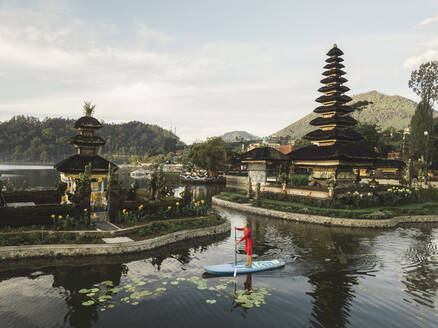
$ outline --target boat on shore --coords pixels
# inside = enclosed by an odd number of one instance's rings
[[[131,172],[130,175],[132,178],[137,179],[149,179],[151,175],[150,171],[148,170],[143,170],[139,169],[141,170],[136,170]]]
[[[201,184],[225,183],[225,178],[221,176],[216,177],[212,177],[207,175],[202,175],[191,173],[180,174],[180,180],[182,183]]]

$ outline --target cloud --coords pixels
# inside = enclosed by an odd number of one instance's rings
[[[178,135],[186,142],[221,134],[230,130],[246,130],[259,136],[268,135],[311,112],[314,107],[326,52],[332,41],[305,37],[297,41],[272,41],[271,38],[248,41],[237,40],[224,32],[220,39],[210,38],[206,41],[192,40],[188,32],[171,35],[156,28],[146,21],[139,24],[135,22],[114,23],[89,17],[72,15],[72,11],[64,8],[49,11],[27,8],[0,12],[0,120],[7,120],[13,115],[55,116],[78,117],[84,99],[97,104],[96,115],[100,120],[117,122],[135,120],[161,125],[165,128],[176,127]],[[345,57],[349,82],[353,94],[374,89],[398,93],[398,83],[406,88],[403,73],[391,80],[394,68],[401,65],[406,57],[406,49],[417,42],[418,36],[382,35],[373,35],[344,37],[339,44],[346,53]],[[366,49],[380,49],[380,51],[367,53]]]
[[[146,26],[140,26],[137,30],[137,34],[143,39],[149,42],[152,42],[157,43],[161,45],[167,45],[176,39],[173,37],[167,34],[150,28]]]
[[[420,45],[425,47],[432,48],[438,47],[438,38],[435,38],[437,39],[433,39],[428,41],[421,42]]]
[[[438,60],[438,50],[434,50],[430,49],[417,56],[412,56],[408,58],[404,61],[403,66],[406,68],[411,68],[416,67],[424,63],[429,61]]]
[[[438,13],[437,15],[425,19],[416,25],[418,27],[426,25],[431,23],[436,22],[438,21]]]

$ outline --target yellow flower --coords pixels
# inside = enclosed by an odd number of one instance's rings
[[[178,202],[176,202],[176,206],[179,206],[181,204]]]
[[[122,212],[123,214],[127,214],[127,213],[126,209],[123,209]]]
[[[139,206],[138,209],[141,211],[143,208],[143,204]]]
[[[54,215],[53,213],[51,216],[52,219],[55,219],[56,217],[55,213]]]
[[[62,219],[63,217],[64,216],[60,215],[59,214],[58,219]]]
[[[201,203],[204,204],[206,202],[203,200],[201,200]]]
[[[168,206],[168,210],[171,210],[173,208],[170,206]]]

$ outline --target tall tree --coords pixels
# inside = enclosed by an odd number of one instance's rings
[[[356,120],[360,122],[360,115],[361,115],[363,111],[368,105],[373,104],[373,102],[365,100],[363,101],[358,101],[355,103],[351,105],[350,105],[355,111]]]
[[[218,170],[223,169],[227,158],[227,154],[225,142],[219,137],[213,137],[215,138],[210,138],[205,142],[196,144],[192,146],[190,151],[189,158],[192,163],[199,168],[204,169],[211,171],[214,176]]]
[[[84,102],[83,108],[83,112],[85,116],[92,116],[94,112],[96,105],[92,105],[91,102]]]
[[[415,70],[411,73],[411,77],[408,84],[411,89],[424,100],[432,104],[438,100],[438,61],[432,61],[420,65],[419,69]]]
[[[432,157],[432,144],[434,140],[433,119],[433,110],[431,105],[429,101],[424,99],[418,104],[413,116],[411,120],[410,127],[410,151],[413,156],[418,158],[422,156],[430,158]]]
[[[362,137],[363,138],[356,143],[363,148],[368,149],[373,151],[376,150],[380,152],[384,151],[381,146],[381,134],[379,128],[376,124],[360,123],[354,127],[355,131],[361,134]]]

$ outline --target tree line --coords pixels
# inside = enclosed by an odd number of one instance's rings
[[[75,153],[74,147],[68,143],[69,139],[79,132],[72,128],[75,120],[60,118],[46,118],[41,120],[35,117],[25,116],[15,116],[7,121],[0,122],[0,162],[19,162],[52,163],[59,161]],[[173,152],[185,145],[173,133],[158,126],[135,121],[119,124],[111,123],[104,123],[102,128],[95,133],[106,139],[106,144],[99,150],[99,154],[117,160],[117,156],[127,156],[138,155],[142,157],[146,157]]]

